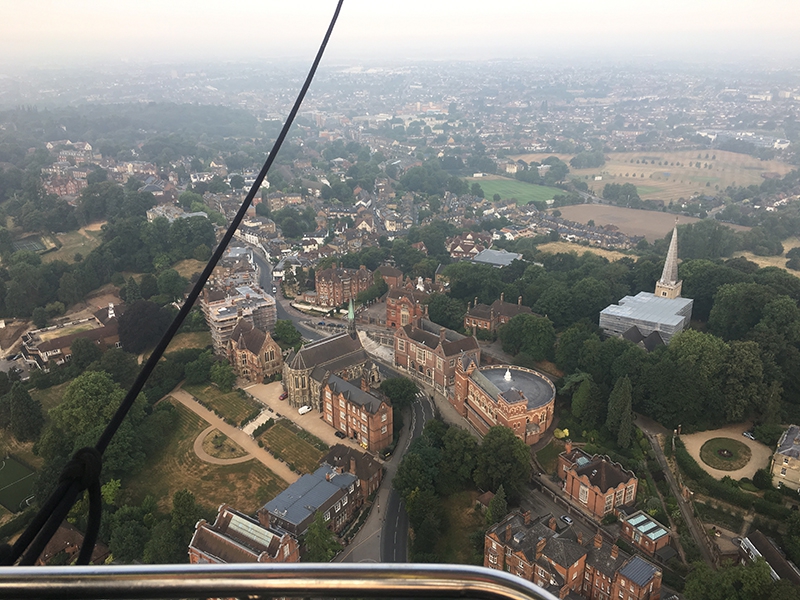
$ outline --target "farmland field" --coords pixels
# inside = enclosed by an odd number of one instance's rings
[[[596,194],[600,194],[604,185],[608,183],[634,183],[643,199],[662,200],[667,203],[682,197],[688,199],[694,193],[711,193],[735,184],[745,186],[763,182],[761,174],[767,172],[776,173],[782,176],[792,170],[791,165],[775,160],[763,161],[748,155],[711,149],[699,151],[615,153],[606,154],[606,162],[602,167],[576,170],[571,169],[568,177],[583,179]],[[528,154],[512,157],[528,162],[535,161],[539,162],[551,154]],[[568,163],[572,155],[554,155]],[[594,182],[594,176],[601,176],[602,180]]]
[[[279,420],[260,437],[265,446],[274,456],[283,458],[288,463],[292,463],[300,473],[311,473],[317,469],[324,452],[299,436],[299,428],[284,419]]]
[[[580,223],[586,223],[592,219],[597,226],[613,224],[622,232],[629,235],[641,235],[651,242],[664,237],[672,230],[675,224],[675,215],[669,213],[628,208],[597,204],[582,204],[562,207],[558,209],[564,218]],[[679,216],[679,224],[695,223],[701,220],[698,218]],[[750,228],[736,225],[724,224],[736,231],[746,231]]]
[[[486,198],[491,199],[495,194],[499,194],[502,199],[516,199],[518,204],[527,204],[533,201],[545,201],[551,199],[557,194],[566,194],[563,190],[556,188],[531,184],[508,178],[496,176],[489,176],[478,178],[466,178],[469,183],[478,182],[485,193]]]
[[[130,496],[129,501],[133,503],[141,502],[146,495],[152,495],[157,499],[161,508],[170,509],[173,494],[182,488],[193,492],[199,503],[206,507],[216,507],[225,501],[245,513],[252,513],[287,487],[287,483],[257,460],[230,465],[215,465],[199,460],[193,449],[194,441],[208,425],[204,420],[178,403],[173,401],[179,414],[179,425],[162,451],[139,473],[125,483],[125,489]]]
[[[256,409],[261,408],[256,402],[247,397],[243,397],[235,390],[227,393],[212,385],[187,385],[182,388],[196,398],[206,407],[217,412],[223,418],[237,425]]]

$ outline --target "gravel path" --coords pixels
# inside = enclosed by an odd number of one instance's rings
[[[741,433],[751,428],[749,423],[729,425],[716,430],[712,430],[685,435],[681,435],[681,439],[685,445],[687,450],[700,466],[715,478],[719,479],[728,476],[735,480],[745,477],[752,479],[758,469],[768,467],[772,453],[771,449],[762,443],[745,438]],[[717,437],[730,438],[745,444],[750,448],[752,453],[751,460],[743,467],[735,471],[725,471],[712,468],[702,461],[700,457],[700,449],[706,441]]]

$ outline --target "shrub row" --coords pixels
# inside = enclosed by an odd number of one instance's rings
[[[275,424],[275,419],[270,417],[266,422],[262,424],[254,430],[253,435],[254,438],[258,438],[260,436],[268,430]]]

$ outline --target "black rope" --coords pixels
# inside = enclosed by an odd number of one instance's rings
[[[286,137],[313,79],[333,30],[344,0],[338,0],[334,14],[304,83],[288,116],[260,172],[234,218],[176,316],[160,340],[93,449],[80,449],[65,468],[58,486],[26,530],[10,550],[0,549],[0,564],[12,565],[22,556],[21,564],[33,564],[70,510],[80,492],[89,488],[90,505],[89,522],[79,558],[79,564],[88,564],[100,524],[100,498],[99,477],[101,457],[176,333],[183,323],[251,205]]]

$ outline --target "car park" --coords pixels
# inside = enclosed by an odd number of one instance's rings
[[[566,515],[562,515],[560,518],[563,522],[569,525],[570,525],[573,523],[573,519],[570,517]]]
[[[755,441],[756,438],[755,438],[754,434],[750,431],[746,431],[742,433],[743,436],[751,440]]]
[[[342,432],[337,430],[336,432],[335,430],[335,436],[341,439],[345,439],[346,437],[346,435]]]
[[[302,415],[306,414],[312,410],[311,406],[305,405],[298,409],[298,414]]]

